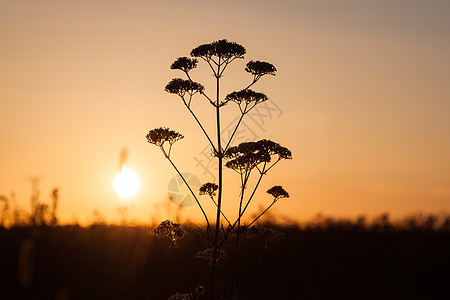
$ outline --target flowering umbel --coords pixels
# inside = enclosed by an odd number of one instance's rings
[[[167,142],[171,145],[184,137],[183,135],[177,132],[164,127],[160,127],[149,131],[149,132],[146,136],[148,142],[152,144],[154,144],[158,146],[162,146],[165,142]]]
[[[255,81],[259,79],[261,77],[267,74],[272,75],[274,76],[276,71],[277,71],[275,67],[271,64],[267,62],[257,61],[255,61],[251,60],[253,61],[248,62],[246,66],[245,70],[253,75],[254,75],[254,79]]]
[[[184,71],[186,73],[195,68],[196,68],[198,61],[197,59],[191,59],[187,57],[179,57],[175,62],[174,61],[170,67],[172,69],[176,69]]]
[[[166,85],[165,90],[170,93],[176,94],[181,97],[183,97],[187,93],[192,96],[193,95],[197,93],[197,92],[202,93],[204,89],[203,85],[199,84],[199,83],[188,80],[184,80],[180,78],[176,78],[174,79],[173,79]]]
[[[207,195],[211,196],[211,197],[216,195],[216,191],[218,190],[218,185],[214,184],[216,183],[211,183],[210,182],[203,184],[199,189],[199,194],[202,195]]]
[[[185,230],[182,228],[180,224],[173,222],[169,220],[164,220],[166,221],[161,222],[152,232],[153,235],[159,238],[163,238],[165,237],[169,238],[169,239],[174,247],[178,241],[179,240],[183,238],[186,234]]]
[[[289,193],[284,190],[281,186],[274,186],[268,190],[267,193],[271,195],[276,199],[273,200],[277,200],[281,198],[289,198]]]
[[[230,147],[226,152],[224,156],[227,159],[231,159],[226,163],[226,167],[230,168],[240,173],[251,170],[256,167],[261,163],[265,163],[266,164],[270,162],[272,156],[278,156],[276,161],[268,168],[270,168],[281,159],[292,159],[292,154],[290,150],[284,147],[279,144],[269,140],[264,139],[256,142],[246,142],[234,147]],[[264,167],[260,172],[263,172]]]
[[[221,59],[226,60],[237,58],[243,58],[244,54],[246,53],[246,49],[242,46],[234,42],[230,42],[225,39],[217,41],[208,44],[204,44],[199,46],[195,48],[191,51],[191,56],[196,57],[200,57],[204,59],[209,61],[212,56],[216,56]]]
[[[250,89],[244,89],[244,90],[232,92],[225,97],[225,103],[232,101],[239,105],[242,114],[244,114],[251,110],[252,108],[258,104],[267,100],[268,100],[267,96],[266,95],[262,93],[256,92]]]

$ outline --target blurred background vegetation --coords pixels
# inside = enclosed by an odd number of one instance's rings
[[[245,239],[240,256],[240,268],[238,276],[238,289],[245,299],[445,299],[449,299],[450,261],[450,215],[418,215],[391,222],[388,215],[382,215],[370,222],[363,217],[353,220],[328,218],[320,215],[313,221],[305,224],[279,225],[267,219],[257,226],[268,228],[271,234],[254,235]],[[33,222],[33,218],[6,227],[0,226],[0,299],[166,299],[177,292],[184,293],[193,291],[198,286],[207,286],[208,262],[195,257],[197,253],[207,248],[198,227],[192,224],[182,224],[188,235],[180,241],[177,249],[180,259],[179,263],[168,240],[158,239],[149,233],[157,224],[145,226],[112,225],[104,224],[101,220],[87,227],[76,225],[58,226],[53,214],[49,213],[39,222]],[[226,256],[219,264],[219,289],[226,295],[231,270],[232,246],[231,240],[224,248]]]

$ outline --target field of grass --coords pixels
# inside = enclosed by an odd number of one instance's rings
[[[298,226],[286,226],[262,224],[284,234],[284,239],[272,240],[269,235],[248,237],[240,250],[237,287],[242,299],[450,299],[450,231],[449,218],[438,223],[433,217],[419,219],[414,217],[395,225],[382,218],[371,224],[341,220],[323,219],[315,223]],[[207,262],[196,257],[197,252],[207,248],[195,225],[182,225],[188,233],[176,249],[179,259],[167,240],[157,238],[149,234],[152,228],[98,225],[88,227],[68,226],[35,226],[0,228],[0,299],[166,299],[172,294],[192,292],[199,286],[208,287],[209,267]],[[218,265],[218,290],[224,295],[228,296],[233,244],[224,246],[226,256]]]

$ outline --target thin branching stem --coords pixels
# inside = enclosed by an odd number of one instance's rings
[[[200,94],[204,96],[214,107],[215,105],[215,103],[208,97],[209,96],[205,94],[204,91],[201,91]],[[185,73],[187,77],[190,81],[190,82],[194,82],[191,78],[188,72],[185,72]]]
[[[225,220],[228,222],[229,226],[231,226],[231,224],[229,220],[223,212],[222,210],[221,213]],[[210,197],[214,204],[215,204],[216,208],[218,208],[217,202],[214,200],[212,196]]]
[[[266,172],[264,171],[266,164],[267,163],[264,163],[263,170],[263,172],[260,172],[260,176],[254,188],[252,193],[247,202],[239,217],[242,217],[244,213],[252,199],[255,194],[258,187],[261,181],[263,176]]]
[[[205,135],[214,151],[215,153],[216,151],[216,149],[214,144],[207,133],[203,126],[196,116],[195,114],[189,106],[186,106],[191,114],[194,118],[201,129]]]
[[[227,67],[235,58],[234,58],[230,60],[227,60],[225,63],[225,64],[224,68],[222,70],[219,74],[220,78],[222,76],[224,72]]]
[[[255,79],[251,82],[253,83],[251,83],[245,88],[243,89],[246,90],[248,89],[255,84],[258,80],[257,78],[255,81]]]
[[[237,123],[237,124],[234,129],[231,136],[230,135],[230,139],[229,139],[227,144],[224,150],[224,153],[226,153],[226,151],[227,151],[238,128],[244,116],[244,113],[242,113]]]
[[[276,203],[276,200],[275,200],[260,214],[249,224],[248,225],[249,227],[254,223],[264,214]]]
[[[204,210],[199,201],[184,177],[170,158],[165,152],[163,148],[162,149],[164,154],[171,164],[178,174],[180,176],[192,195],[197,203],[203,214],[207,223],[207,228],[208,236],[211,229],[209,221],[209,220]]]
[[[223,155],[222,151],[221,142],[220,122],[219,89],[220,77],[216,77],[216,106],[217,138],[217,142],[218,172],[218,197],[215,233],[213,237],[213,259],[211,269],[211,286],[214,290],[216,268],[216,263],[218,252],[218,241],[219,235],[221,210],[222,200],[223,178],[222,170],[223,166],[222,163],[223,159]],[[213,289],[211,292],[211,299],[214,299],[214,291]]]
[[[268,168],[263,172],[267,172],[266,173],[273,167],[274,167],[274,165],[278,163],[281,159],[280,157],[276,160],[278,161],[276,161]]]
[[[208,60],[202,57],[204,61],[205,60],[207,62],[213,72],[215,76],[217,76],[216,72],[214,68],[211,64],[210,61],[211,59]],[[216,63],[214,60],[212,61],[215,63]]]
[[[239,237],[240,233],[240,229],[241,213],[243,200],[246,187],[250,174],[251,170],[244,172],[244,176],[243,177],[241,173],[241,179],[242,185],[241,190],[241,194],[238,214],[236,236],[234,253],[232,267],[232,273],[230,291],[230,300],[232,300],[233,299],[234,289],[236,278],[236,276],[238,261]]]

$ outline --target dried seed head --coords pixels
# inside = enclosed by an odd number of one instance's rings
[[[157,128],[149,131],[149,132],[146,136],[147,139],[149,143],[154,144],[158,146],[162,146],[165,142],[167,142],[172,145],[172,144],[181,139],[185,136],[175,131],[171,130],[167,128],[161,127],[162,128]]]
[[[186,235],[186,231],[182,228],[180,224],[173,222],[169,220],[166,220],[162,222],[150,233],[153,235],[159,238],[163,238],[165,237],[169,238],[169,239],[173,245],[177,245],[175,244]]]
[[[284,190],[281,186],[274,186],[268,190],[267,193],[271,195],[277,200],[280,198],[287,198],[289,197],[289,193]]]
[[[200,187],[199,192],[200,195],[204,195],[215,196],[216,194],[217,188],[218,190],[218,185],[209,182],[204,184]]]
[[[217,41],[210,43],[201,45],[195,48],[191,52],[191,56],[196,57],[201,57],[207,60],[211,59],[212,56],[215,56],[221,59],[226,60],[234,58],[243,58],[245,53],[246,53],[246,49],[242,46],[234,42],[230,42],[225,39]]]
[[[181,70],[187,73],[188,72],[193,69],[196,68],[198,60],[197,59],[193,59],[186,57],[179,57],[175,62],[174,61],[170,67],[172,69],[176,69]]]
[[[259,78],[260,77],[267,74],[271,75],[275,75],[275,74],[277,70],[273,65],[267,62],[257,61],[253,61],[248,62],[246,66],[245,71],[246,71]]]

